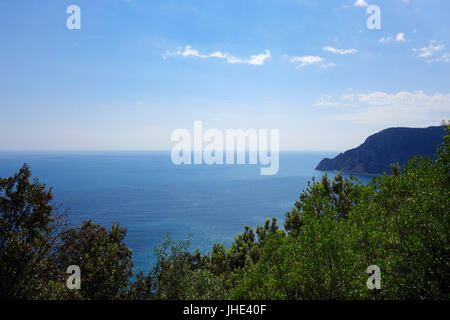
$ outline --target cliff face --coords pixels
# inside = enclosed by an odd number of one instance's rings
[[[390,173],[390,163],[398,163],[403,166],[410,158],[417,155],[428,156],[434,156],[438,146],[442,141],[444,130],[440,125],[435,127],[421,128],[392,128],[386,129],[368,137],[364,143],[358,147],[340,154],[332,159],[326,158],[322,160],[316,168],[316,170],[337,170],[348,173],[359,173],[380,174],[384,172]]]

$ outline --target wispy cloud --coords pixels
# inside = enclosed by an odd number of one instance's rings
[[[389,37],[384,37],[380,38],[379,42],[381,43],[385,43],[389,42],[393,40],[393,37],[391,36],[387,36]]]
[[[321,65],[321,67],[327,69],[325,68],[330,68],[336,66],[336,64],[332,62],[328,63],[326,63]]]
[[[359,51],[356,49],[340,49],[328,46],[327,46],[323,48],[323,50],[336,54],[342,55],[353,54]]]
[[[445,49],[445,45],[440,42],[435,40],[431,40],[428,46],[418,49],[413,49],[414,52],[418,52],[419,53],[418,56],[422,58],[428,58],[435,55],[438,52]]]
[[[294,63],[298,63],[298,66],[296,67],[300,68],[304,67],[308,65],[319,64],[323,65],[324,59],[319,56],[295,56],[290,58],[290,62]]]
[[[406,42],[410,41],[406,39],[405,33],[399,32],[395,37],[391,36],[384,37],[380,38],[379,42],[381,43],[385,43],[390,42],[394,40],[397,42]]]
[[[220,51],[216,51],[208,54],[201,54],[198,50],[194,49],[189,45],[187,45],[183,48],[179,48],[175,51],[167,51],[163,56],[164,60],[167,57],[172,56],[195,57],[204,59],[207,58],[216,58],[223,59],[232,64],[239,63],[244,63],[252,65],[263,65],[266,59],[271,58],[271,54],[269,50],[265,50],[265,53],[253,55],[246,59],[236,57],[227,53],[224,53]]]
[[[396,37],[396,41],[399,42],[404,42],[406,41],[405,36],[405,34],[403,33],[398,33]]]
[[[368,5],[368,3],[364,0],[357,0],[354,4],[354,6],[361,7],[367,7]]]
[[[354,6],[359,7],[367,7],[370,5],[364,0],[356,0],[354,4]],[[401,2],[405,3],[409,3],[409,0],[401,0]]]
[[[422,91],[400,92],[391,94],[377,91],[377,92],[343,95],[339,97],[334,97],[330,95],[322,96],[315,104],[316,107],[339,107],[352,110],[352,111],[333,115],[335,119],[348,121],[360,124],[400,125],[423,125],[438,124],[441,120],[450,118],[450,94],[437,93],[432,95],[428,95]]]
[[[450,53],[448,52],[446,53],[445,53],[439,57],[435,59],[429,60],[430,63],[437,62],[441,62],[450,63]]]

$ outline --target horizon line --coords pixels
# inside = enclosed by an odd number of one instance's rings
[[[171,149],[0,149],[0,152],[171,152]],[[280,149],[279,152],[344,152],[341,150],[337,150],[325,149],[321,150],[303,149]],[[245,152],[256,151],[258,152],[258,150],[245,150]],[[234,150],[234,152],[243,152],[240,150]],[[226,149],[221,151],[226,152]],[[196,152],[193,149],[192,152]]]

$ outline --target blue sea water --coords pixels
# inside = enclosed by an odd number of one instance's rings
[[[88,218],[109,228],[114,221],[127,228],[126,244],[133,249],[134,271],[150,271],[154,260],[154,247],[160,245],[168,232],[174,240],[186,239],[192,233],[192,248],[198,248],[203,252],[209,251],[214,242],[222,242],[228,247],[235,235],[243,231],[244,225],[255,226],[274,216],[282,227],[285,213],[290,210],[311,177],[321,177],[324,172],[313,170],[322,158],[335,156],[336,152],[281,152],[279,173],[272,176],[261,176],[256,165],[173,165],[169,152],[0,152],[0,177],[12,176],[25,162],[30,165],[33,175],[39,177],[40,181],[53,187],[55,201],[68,211],[70,223],[75,226]],[[366,183],[372,178],[368,176],[357,176],[362,182]]]

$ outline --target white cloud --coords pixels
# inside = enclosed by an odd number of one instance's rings
[[[358,50],[356,49],[340,49],[328,46],[327,46],[323,48],[323,50],[336,54],[342,55],[351,54],[358,52]]]
[[[384,37],[380,38],[379,42],[381,43],[385,43],[390,42],[394,40],[398,42],[405,42],[409,41],[405,38],[405,34],[403,33],[398,33],[395,37],[391,36]]]
[[[300,67],[300,68],[308,65],[321,63],[322,62],[325,60],[319,56],[295,56],[291,58],[290,61],[294,63],[301,63],[297,66]]]
[[[440,94],[428,95],[421,91],[414,91],[410,92],[406,91],[404,92],[399,92],[395,94],[389,94],[382,92],[375,92],[367,94],[359,94],[358,101],[373,106],[389,106],[396,105],[411,106],[415,107],[420,106],[428,109],[439,110],[445,110],[450,111],[450,94]]]
[[[321,67],[326,69],[327,68],[333,67],[337,65],[336,64],[332,62],[329,63],[320,65],[322,66]]]
[[[417,52],[418,50],[419,54],[418,56],[422,58],[427,58],[432,56],[437,52],[442,50],[445,49],[445,45],[444,45],[437,41],[433,40],[432,40],[427,47],[425,47],[418,49],[413,49],[413,51]]]
[[[205,58],[209,56],[201,55],[200,55],[199,51],[194,49],[193,50],[191,46],[186,46],[183,52],[180,53],[184,56],[193,56],[203,58]]]
[[[448,52],[445,53],[439,57],[435,59],[431,59],[427,61],[430,63],[437,63],[439,62],[450,63],[450,53]]]
[[[266,52],[264,54],[252,55],[246,62],[253,65],[263,65],[265,60],[271,57],[271,55],[269,51],[267,49]]]
[[[405,34],[403,33],[398,33],[396,37],[396,41],[399,42],[404,42],[406,41],[405,36]]]
[[[448,53],[443,54],[443,55],[434,61],[438,62],[444,62],[449,63],[450,61],[450,53],[446,52]]]
[[[182,56],[187,57],[191,56],[199,58],[214,58],[225,59],[229,63],[244,63],[252,65],[263,65],[265,61],[271,57],[270,51],[265,49],[265,53],[253,55],[248,59],[244,59],[233,56],[227,53],[224,53],[220,51],[216,51],[209,54],[200,54],[199,50],[193,49],[190,45],[186,45],[184,48],[180,48],[175,51],[167,51],[163,56],[164,60],[168,56]]]
[[[354,4],[354,6],[363,7],[367,7],[368,5],[368,3],[364,0],[357,0]]]
[[[439,124],[441,120],[450,118],[450,94],[437,93],[432,95],[428,95],[422,91],[407,91],[392,94],[381,92],[377,92],[345,95],[335,99],[329,96],[321,97],[314,105],[318,107],[340,107],[351,108],[352,112],[346,112],[333,115],[335,119],[362,124],[399,125],[411,125],[415,126],[430,125],[435,125]]]
[[[333,97],[329,95],[327,95],[320,97],[314,104],[314,106],[319,107],[339,107],[343,106],[342,102],[340,101],[333,101]]]
[[[387,37],[383,37],[378,41],[381,43],[391,42],[390,41],[394,38],[391,36]]]
[[[319,56],[294,56],[289,58],[290,63],[298,63],[297,68],[302,68],[309,65],[319,65],[323,68],[325,69],[330,68],[336,66],[336,64],[332,62],[328,62],[323,58]]]

